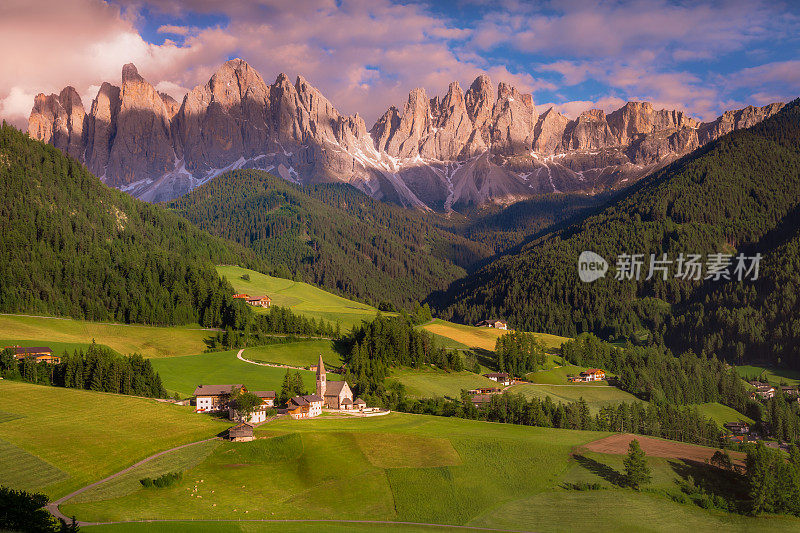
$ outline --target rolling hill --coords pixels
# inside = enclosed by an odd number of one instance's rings
[[[445,288],[448,283],[464,275],[467,268],[492,254],[488,248],[441,229],[427,219],[424,214],[376,201],[349,185],[329,184],[300,187],[260,170],[237,170],[222,175],[167,205],[210,234],[235,241],[251,249],[269,265],[276,276],[301,280],[344,295],[377,304],[403,305],[424,299],[431,291]]]

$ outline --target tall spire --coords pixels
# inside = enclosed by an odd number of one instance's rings
[[[316,374],[316,390],[317,396],[324,399],[325,394],[326,390],[326,372],[323,361],[322,354],[320,354]]]

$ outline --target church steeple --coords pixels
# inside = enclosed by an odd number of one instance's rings
[[[317,396],[324,399],[325,394],[326,390],[326,372],[323,361],[322,354],[320,354],[316,374],[316,390]]]

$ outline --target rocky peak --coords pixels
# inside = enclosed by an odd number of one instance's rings
[[[570,120],[552,107],[539,116],[534,130],[534,142],[532,146],[533,151],[545,154],[553,154],[563,149],[563,137]]]
[[[498,85],[497,99],[492,111],[491,145],[493,150],[505,154],[529,152],[534,141],[533,136],[537,118],[531,96],[524,97],[516,88],[501,81]]]
[[[470,118],[477,128],[481,128],[490,117],[495,101],[493,87],[489,76],[485,74],[481,74],[472,83],[465,96],[465,104]]]
[[[136,66],[132,63],[128,63],[123,66],[122,71],[122,83],[124,84],[127,82],[143,82],[144,80],[139,74]]]
[[[416,88],[411,91],[403,111],[397,131],[391,137],[387,146],[387,152],[391,155],[398,157],[413,157],[419,154],[419,144],[422,137],[430,131],[432,115],[428,98],[423,88]]]

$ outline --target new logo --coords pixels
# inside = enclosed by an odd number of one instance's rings
[[[604,277],[608,269],[608,263],[602,256],[590,251],[583,251],[578,258],[578,274],[581,281],[588,283]]]

